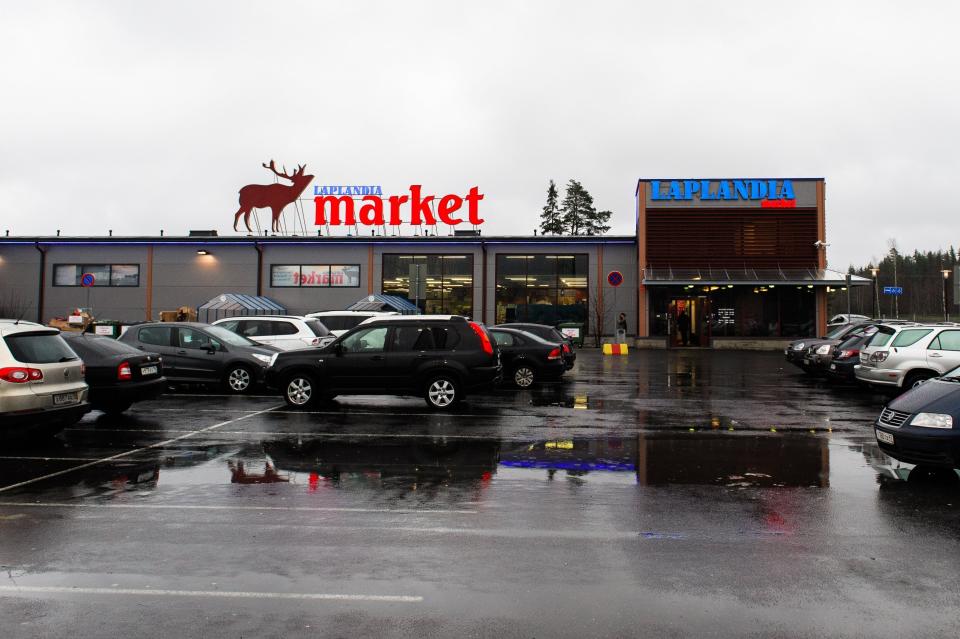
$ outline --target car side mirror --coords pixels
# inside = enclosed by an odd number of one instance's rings
[[[334,345],[334,349],[333,349],[335,353],[338,357],[343,355],[343,347],[341,342],[336,342]]]
[[[208,354],[208,355],[212,355],[216,353],[218,349],[215,345],[212,344],[207,346],[206,350]]]

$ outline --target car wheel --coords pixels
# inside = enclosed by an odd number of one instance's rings
[[[536,382],[536,371],[531,365],[525,364],[519,364],[514,368],[512,378],[514,385],[520,388],[529,388]]]
[[[425,386],[424,398],[428,406],[433,409],[446,410],[451,408],[461,399],[461,395],[458,383],[451,375],[440,375],[430,379]]]
[[[131,402],[123,402],[121,403],[110,404],[103,406],[101,410],[105,413],[109,415],[118,415],[124,412],[130,408],[132,404]]]
[[[284,387],[284,399],[289,406],[296,408],[304,408],[310,406],[316,399],[319,393],[316,383],[312,377],[304,374],[296,374],[287,378]]]
[[[919,386],[926,381],[934,377],[934,374],[927,372],[916,372],[910,374],[906,377],[902,388],[905,391]]]
[[[225,378],[225,386],[228,392],[238,394],[243,394],[249,392],[253,385],[253,375],[248,367],[241,365],[237,365],[230,367]]]

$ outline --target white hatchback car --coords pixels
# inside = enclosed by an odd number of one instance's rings
[[[87,401],[88,387],[84,380],[85,374],[84,364],[61,337],[59,330],[29,322],[10,320],[0,320],[0,435],[19,435],[31,432],[54,433],[78,421],[90,408]]]
[[[400,313],[394,312],[356,311],[322,311],[320,312],[310,313],[305,317],[319,319],[329,330],[331,334],[337,337],[345,333],[369,318],[376,317],[387,317],[400,315]]]
[[[212,323],[258,343],[275,347],[284,350],[292,350],[313,347],[324,347],[336,338],[323,322],[314,318],[299,316],[246,316],[225,318]]]

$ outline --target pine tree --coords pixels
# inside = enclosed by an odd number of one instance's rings
[[[556,235],[563,234],[565,229],[563,220],[558,205],[558,192],[554,181],[551,178],[547,193],[547,201],[542,210],[540,228],[541,234],[552,234]]]
[[[601,235],[610,230],[610,226],[608,222],[612,214],[608,209],[604,211],[595,211],[591,214],[587,216],[586,222],[586,226],[582,234],[585,235]]]
[[[593,198],[580,183],[572,179],[567,184],[565,196],[562,206],[562,216],[564,228],[569,235],[575,236],[584,234],[589,226],[588,220],[596,216],[596,211],[593,205]]]

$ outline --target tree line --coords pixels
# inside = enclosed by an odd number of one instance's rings
[[[548,186],[546,203],[542,210],[540,226],[541,234],[584,236],[601,235],[610,230],[609,220],[612,214],[609,210],[598,211],[594,205],[593,197],[578,181],[571,179],[567,184],[563,200],[559,202],[559,195],[555,182],[551,179]]]
[[[953,245],[947,250],[928,251],[924,252],[916,250],[911,254],[901,253],[894,241],[889,241],[889,252],[881,259],[874,258],[868,265],[858,267],[851,264],[847,272],[873,280],[872,269],[877,269],[877,286],[880,312],[883,317],[891,318],[898,316],[902,319],[943,319],[943,303],[944,269],[950,272],[946,291],[948,310],[953,320],[958,314],[954,305],[954,272],[958,262],[957,253]],[[851,294],[851,312],[873,317],[878,312],[873,287],[852,287]],[[845,292],[840,291],[829,295],[829,309],[831,314],[846,312],[847,297]],[[893,286],[903,287],[902,296],[884,295],[883,288]]]

